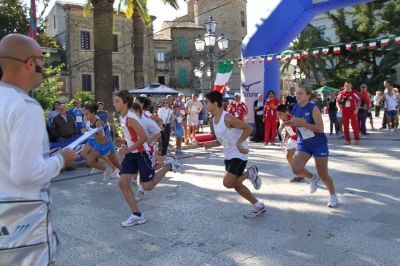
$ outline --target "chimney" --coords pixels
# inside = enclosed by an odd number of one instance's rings
[[[188,12],[187,17],[189,21],[193,22],[195,21],[194,2],[196,0],[189,0],[187,3]]]

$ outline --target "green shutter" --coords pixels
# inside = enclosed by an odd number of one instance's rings
[[[181,87],[187,87],[188,83],[187,70],[184,68],[180,68],[179,71],[179,83]]]
[[[184,38],[179,38],[178,41],[178,56],[181,57],[186,57],[186,52],[187,54],[186,47],[186,39]]]

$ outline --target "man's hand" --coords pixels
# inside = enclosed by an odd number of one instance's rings
[[[248,154],[249,152],[249,150],[244,148],[243,148],[241,143],[238,143],[236,144],[238,149],[240,153],[244,154]]]
[[[281,146],[282,148],[286,146],[286,142],[284,141],[283,140],[280,144],[280,148]]]
[[[61,151],[61,155],[63,156],[64,160],[64,167],[67,167],[72,165],[79,157],[79,155],[75,153],[75,151],[68,149],[66,149]]]

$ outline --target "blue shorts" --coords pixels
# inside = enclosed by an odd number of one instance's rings
[[[316,146],[311,147],[307,147],[301,143],[298,143],[296,149],[296,151],[304,152],[310,154],[311,156],[318,157],[328,157],[329,155],[329,151],[327,143]]]
[[[175,133],[177,138],[182,138],[183,134],[183,128],[181,123],[177,123],[179,124],[176,124],[174,128],[175,128]]]
[[[392,116],[392,117],[397,115],[397,110],[389,110],[391,111],[386,111],[386,115],[388,116]]]
[[[150,156],[147,152],[138,152],[136,153],[130,153],[126,154],[124,159],[121,164],[121,166],[120,175],[125,174],[135,174],[139,172],[141,182],[146,183],[146,182],[150,182],[154,176],[155,172],[153,167],[152,166],[152,162]]]
[[[96,144],[96,139],[92,137],[88,139],[86,144],[91,146],[93,148]]]
[[[106,156],[110,154],[111,153],[115,153],[115,148],[111,140],[109,138],[108,141],[104,144],[100,144],[96,142],[94,146],[92,146],[94,151],[99,152],[102,156]]]

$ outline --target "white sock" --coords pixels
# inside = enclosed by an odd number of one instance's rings
[[[258,208],[262,208],[264,206],[263,203],[262,203],[258,201],[253,205]]]

